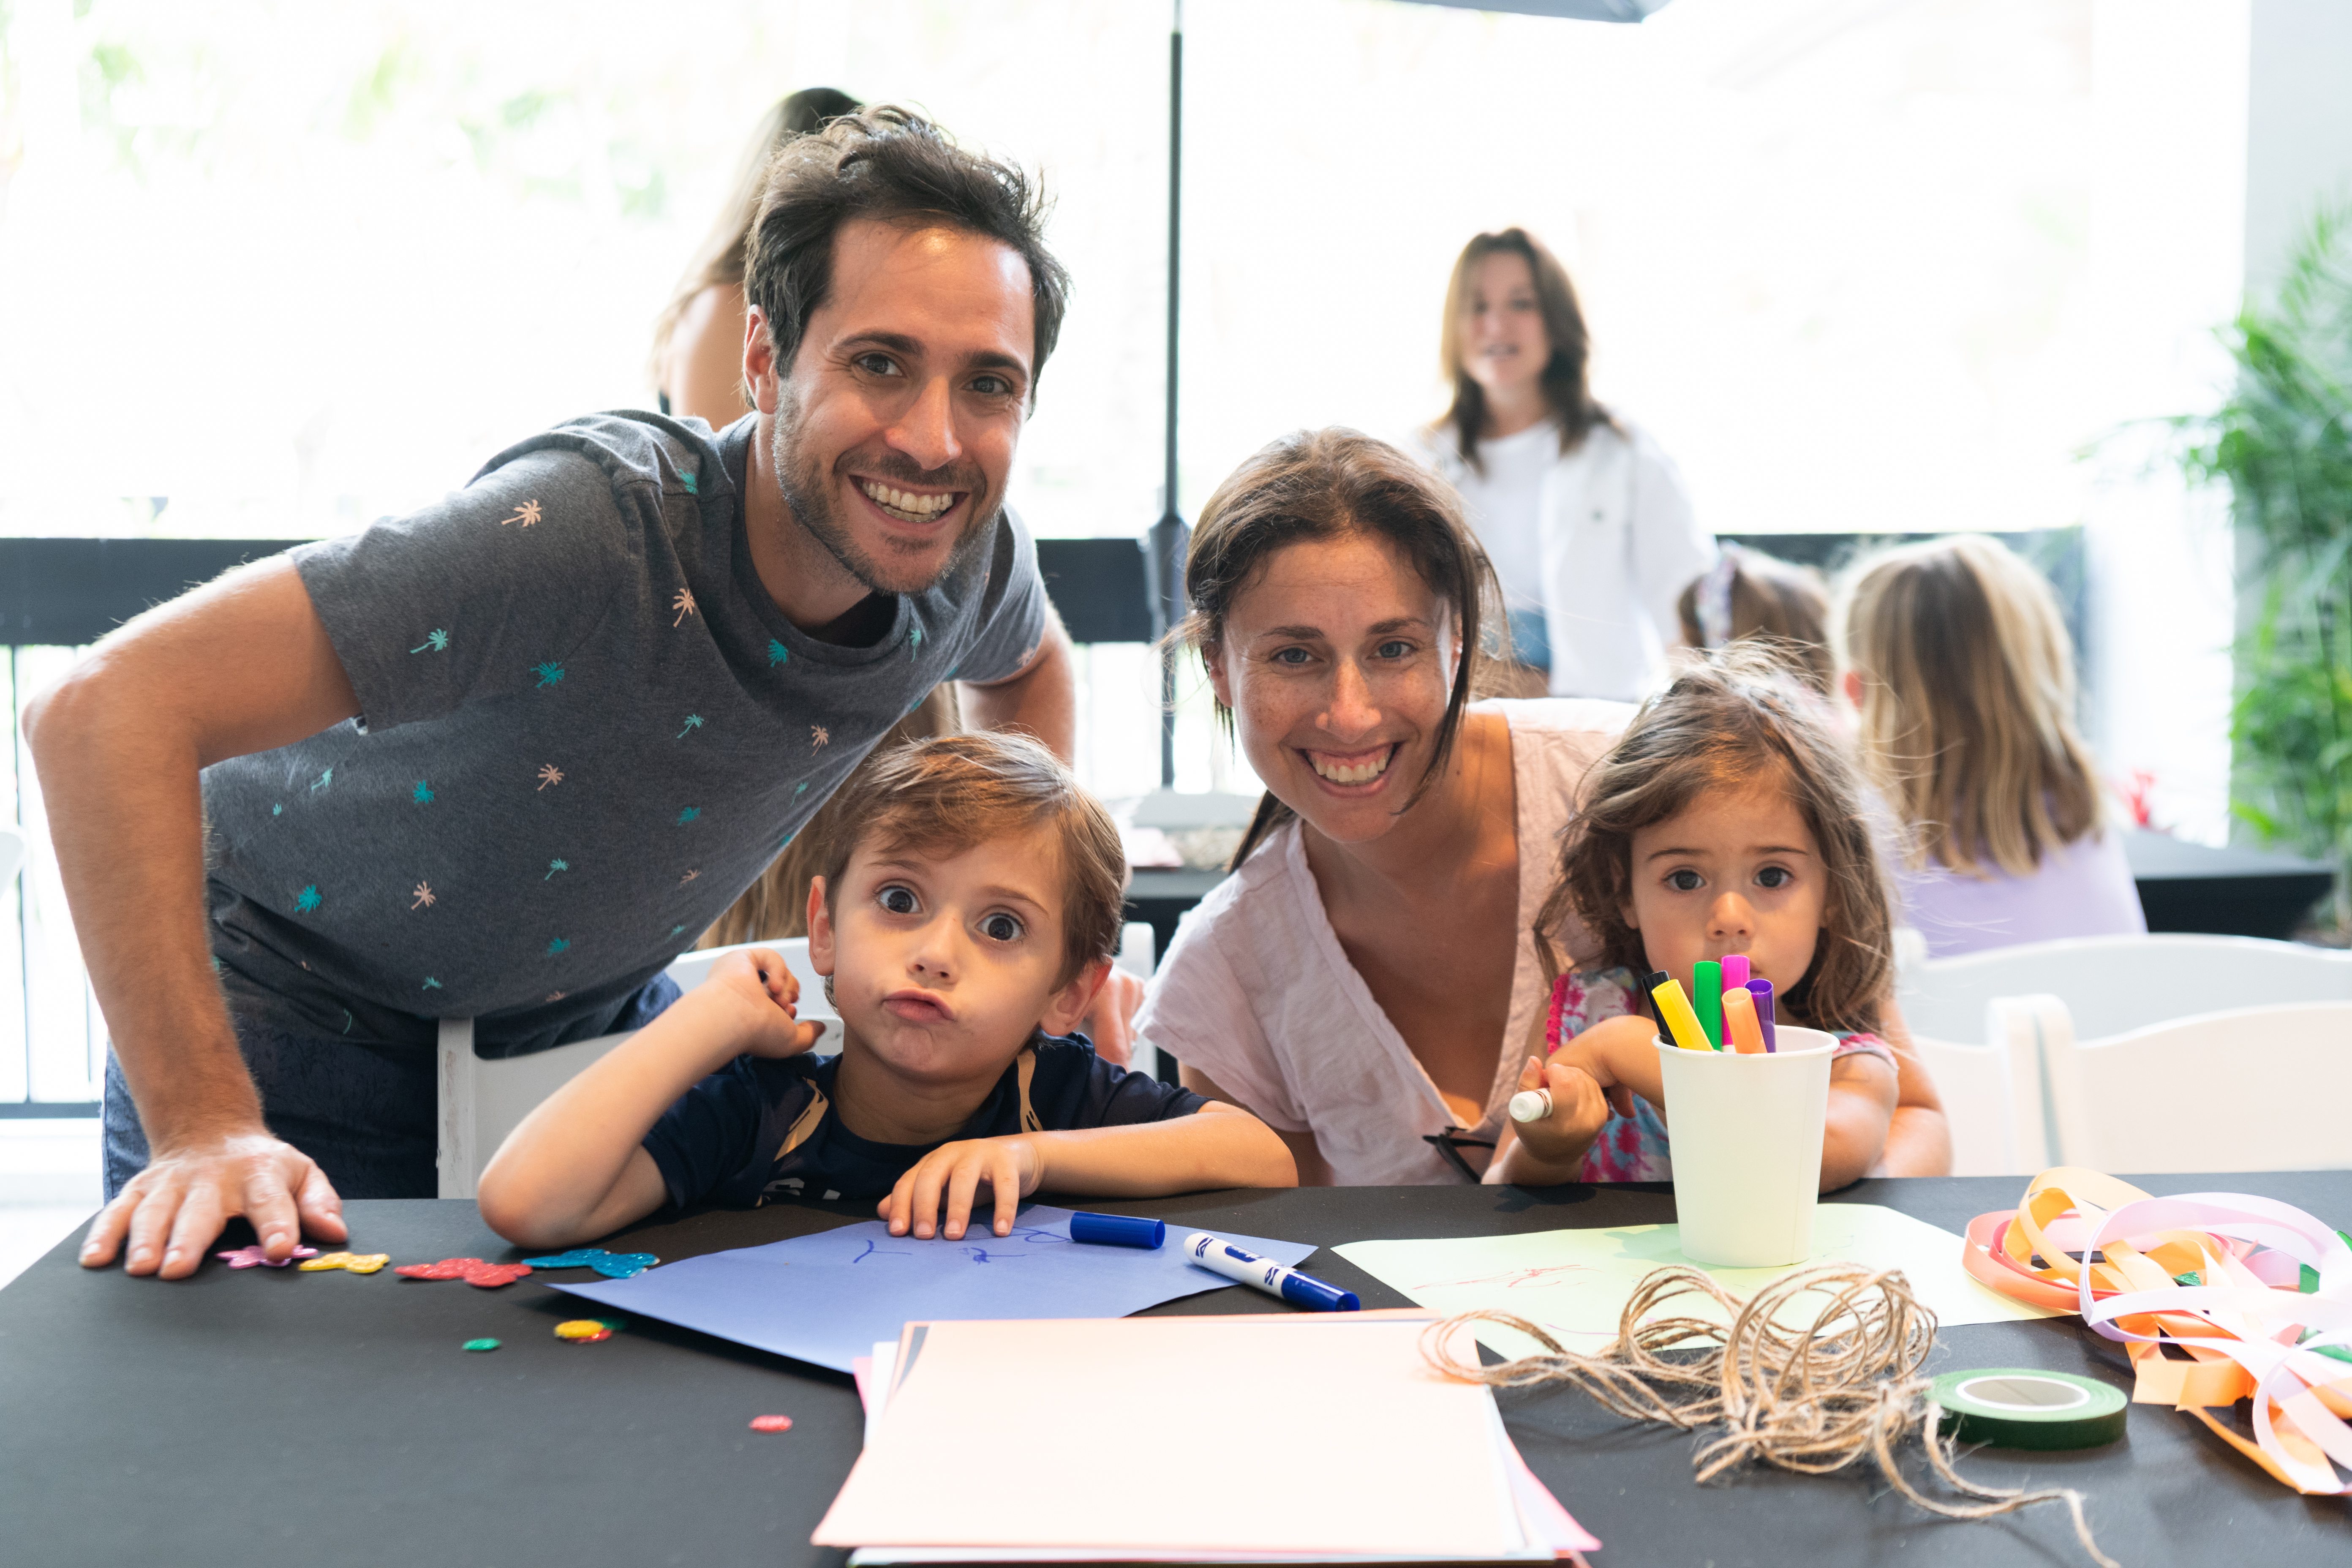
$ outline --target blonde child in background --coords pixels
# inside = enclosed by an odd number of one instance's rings
[[[501,1146],[479,1183],[479,1207],[490,1226],[520,1246],[554,1247],[601,1237],[667,1205],[756,1206],[784,1196],[875,1198],[893,1234],[961,1239],[977,1205],[992,1201],[996,1234],[1009,1233],[1021,1198],[1039,1189],[1115,1197],[1296,1183],[1286,1145],[1253,1114],[1103,1061],[1073,1029],[1103,981],[1120,928],[1126,858],[1111,819],[1047,751],[1025,738],[992,733],[943,738],[904,748],[846,785],[841,833],[809,893],[810,956],[845,1026],[839,1056],[810,1058],[818,1027],[795,1020],[796,983],[778,953],[756,950],[723,959],[708,980],[534,1110]]]
[[[1531,1185],[1579,1181],[1662,1181],[1673,1173],[1654,1022],[1644,1005],[1641,976],[1662,970],[1690,990],[1696,962],[1744,952],[1755,975],[1773,982],[1780,1020],[1835,1034],[1820,1186],[1830,1191],[1869,1174],[1941,1174],[1949,1168],[1949,1142],[1938,1100],[1894,1011],[1888,900],[1853,773],[1816,700],[1761,650],[1737,648],[1696,662],[1643,707],[1616,745],[1591,771],[1564,841],[1559,879],[1537,930],[1583,930],[1566,973],[1549,942],[1545,957],[1555,973],[1552,1004],[1519,1079],[1521,1089],[1549,1088],[1553,1108],[1547,1119],[1511,1126],[1487,1179]]]

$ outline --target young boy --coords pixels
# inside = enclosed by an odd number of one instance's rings
[[[1085,1037],[1069,1036],[1106,976],[1120,929],[1126,857],[1109,817],[1042,745],[1017,736],[970,733],[908,746],[847,787],[841,836],[810,889],[810,957],[845,1025],[839,1056],[810,1058],[818,1026],[796,1021],[797,982],[774,952],[734,953],[652,1024],[550,1097],[509,1135],[480,1179],[478,1200],[487,1223],[520,1246],[553,1247],[604,1236],[668,1204],[754,1206],[782,1195],[876,1196],[893,1234],[960,1240],[982,1188],[992,1197],[996,1234],[1009,1234],[1020,1199],[1037,1189],[1129,1197],[1230,1186],[1294,1185],[1296,1166],[1279,1137],[1250,1113],[1101,1061]]]

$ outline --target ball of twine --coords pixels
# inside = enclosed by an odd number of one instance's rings
[[[2043,1502],[2065,1502],[2083,1547],[2104,1568],[2120,1568],[2096,1544],[2084,1516],[2083,1494],[2072,1489],[2012,1489],[1981,1486],[1956,1473],[1949,1442],[1937,1432],[1929,1379],[1919,1371],[1934,1343],[1937,1319],[1915,1297],[1902,1272],[1833,1263],[1790,1274],[1743,1300],[1697,1268],[1665,1266],[1645,1277],[1623,1308],[1616,1339],[1596,1355],[1568,1350],[1539,1325],[1491,1309],[1462,1314],[1433,1325],[1422,1340],[1425,1359],[1447,1375],[1507,1389],[1569,1383],[1619,1416],[1693,1430],[1721,1428],[1700,1444],[1693,1462],[1701,1484],[1751,1459],[1808,1475],[1833,1473],[1869,1455],[1893,1489],[1921,1509],[1948,1518],[1981,1521]],[[1481,1322],[1503,1325],[1535,1339],[1549,1351],[1493,1366],[1461,1362],[1450,1349],[1456,1329]],[[1975,1502],[1947,1501],[1924,1495],[1903,1476],[1895,1449],[1916,1432],[1937,1477]],[[1680,1297],[1707,1297],[1732,1315],[1728,1325],[1697,1314],[1653,1315]],[[1805,1329],[1782,1327],[1781,1310],[1810,1290],[1829,1298]]]

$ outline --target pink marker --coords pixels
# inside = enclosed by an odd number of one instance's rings
[[[1722,960],[1722,983],[1726,990],[1744,988],[1750,978],[1750,964],[1747,954],[1727,954]]]

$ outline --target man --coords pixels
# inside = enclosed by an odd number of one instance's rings
[[[184,1277],[231,1215],[248,1216],[271,1258],[287,1257],[302,1232],[344,1240],[339,1195],[429,1196],[435,1192],[436,1017],[472,1016],[483,1055],[515,1055],[642,1024],[677,994],[661,972],[761,869],[891,723],[940,680],[961,678],[976,723],[1026,728],[1066,755],[1074,726],[1070,652],[1039,583],[1032,542],[1003,506],[1014,447],[1062,318],[1067,279],[1043,245],[1041,203],[1017,170],[961,152],[925,121],[883,109],[796,142],[772,171],[750,255],[744,374],[756,411],[721,433],[640,413],[588,416],[516,445],[436,507],[242,570],[131,623],[26,712],[83,952],[113,1037],[105,1107],[109,1205],[92,1228],[81,1261]]]

